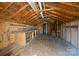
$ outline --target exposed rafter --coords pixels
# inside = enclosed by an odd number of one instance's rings
[[[18,14],[28,6],[28,4],[25,5],[21,8],[15,13],[10,17],[8,18],[13,18],[14,17]]]
[[[72,20],[73,18],[68,17],[65,15],[63,15],[57,12],[53,11],[50,12],[49,10],[48,12],[54,15],[56,15],[60,17],[68,20]]]
[[[52,17],[52,19],[56,19],[63,22],[67,22],[67,21],[60,17],[56,15],[52,15],[51,13],[46,12],[46,14],[50,15],[47,17]]]
[[[33,13],[35,14],[30,15],[27,19],[31,20],[29,19],[31,18],[36,15],[37,15],[37,12]]]
[[[12,2],[8,3],[4,3],[0,4],[1,8],[0,6],[1,10],[0,8],[1,13],[0,14],[0,18],[5,20],[6,21],[14,21],[20,23],[24,23],[33,25],[32,24],[34,25],[41,22],[41,21],[47,21],[53,23],[53,20],[58,20],[58,21],[66,23],[67,22],[73,21],[77,19],[79,19],[79,6],[78,8],[79,4],[79,3],[74,2],[76,3],[73,3],[69,2],[71,3],[59,2],[60,3],[52,2],[50,3],[46,2],[42,3],[44,2],[39,3],[35,2],[25,3],[27,2],[19,3],[15,2]],[[40,18],[42,17],[39,17],[41,12],[43,12],[44,18],[48,18],[46,20],[42,18],[42,20]],[[16,9],[12,9],[10,8],[9,10],[9,6],[10,7],[13,6],[11,7]],[[28,7],[32,6],[31,7],[31,8]],[[11,16],[8,15],[12,14],[11,15]],[[11,11],[13,12],[8,12]],[[18,9],[19,8],[21,9]],[[3,13],[4,12],[6,13]],[[14,12],[16,13],[13,13]]]
[[[46,6],[50,8],[55,8],[53,9],[58,10],[66,12],[66,13],[79,16],[78,11],[79,13],[79,8],[77,8],[65,5],[66,4],[57,3],[59,4],[55,3],[50,3],[49,5],[49,2]],[[66,8],[65,9],[65,7],[66,7]]]
[[[32,10],[33,12],[32,8],[30,11],[24,14],[24,16],[28,15]]]
[[[39,17],[35,16],[28,22],[31,22],[35,20],[36,19],[40,20],[39,19]]]
[[[74,2],[75,3],[71,2],[70,3],[64,2],[60,2],[63,4],[70,6],[79,8],[79,4],[78,4]]]
[[[64,20],[68,21],[69,20],[73,20],[68,18],[67,18],[63,16],[56,13],[51,12],[47,12],[49,13],[56,16],[57,17],[62,18]]]
[[[14,2],[10,2],[8,6],[4,9],[0,12],[2,13],[8,9],[13,3]]]

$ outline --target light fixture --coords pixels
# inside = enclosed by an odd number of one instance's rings
[[[38,10],[38,9],[35,4],[35,2],[28,2],[34,11]]]
[[[40,10],[41,10],[40,14],[42,18],[44,18],[42,10],[43,10],[42,7],[41,2],[37,2],[39,3]]]
[[[39,9],[38,8],[35,3],[36,2],[28,2],[34,11],[41,9],[39,10],[41,11],[40,14],[42,18],[44,18],[43,11],[41,10],[43,10],[41,2],[38,2],[39,6]]]

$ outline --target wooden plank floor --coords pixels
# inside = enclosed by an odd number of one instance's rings
[[[71,55],[69,56],[74,55],[79,55],[79,50],[77,49],[67,42],[61,39],[54,38],[50,36],[47,36],[41,35],[39,36],[33,40],[32,41],[32,42],[28,48],[27,49],[27,53],[25,53],[25,55],[29,55],[42,56],[42,55],[47,56],[52,56],[53,54],[53,56],[57,55],[58,56],[63,56],[61,55],[65,56],[63,55],[67,56]],[[25,49],[25,51],[26,51],[26,50]]]
[[[75,55],[73,56],[78,55],[79,55],[79,50],[77,49],[67,42],[61,39],[54,38],[50,36],[40,35],[39,36],[35,38],[29,43],[24,47],[18,48],[20,49],[14,49],[16,50],[12,51],[11,56],[14,56],[12,55],[17,56],[70,56]]]

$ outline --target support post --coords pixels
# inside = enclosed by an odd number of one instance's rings
[[[78,50],[79,48],[79,20],[78,22],[78,34],[77,38],[78,36],[77,44]]]
[[[37,35],[37,30],[35,30],[35,38]]]
[[[32,40],[34,37],[34,32],[32,32]]]
[[[57,39],[58,37],[58,19],[57,21]]]

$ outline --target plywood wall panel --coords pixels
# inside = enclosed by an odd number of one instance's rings
[[[26,44],[26,37],[25,33],[21,32],[23,33],[16,33],[16,43],[20,45],[25,46]]]
[[[71,32],[70,28],[68,28],[66,29],[67,35],[66,33],[67,39],[67,41],[70,42],[71,40]]]
[[[71,31],[72,35],[71,40],[72,38],[71,43],[71,44],[75,46],[76,48],[77,46],[77,38],[78,40],[77,33],[78,35],[78,30],[79,29],[76,28],[72,29],[72,33]]]
[[[65,28],[64,26],[63,29],[63,36],[66,36],[63,38],[67,40],[66,41],[70,42],[71,44],[77,48],[79,48],[79,23],[78,25],[79,21],[72,21],[74,22],[67,23],[66,22]],[[66,27],[66,26],[70,26],[68,27]],[[75,27],[72,27],[73,26]],[[78,26],[78,27],[77,28],[77,26]],[[65,31],[65,29],[66,29],[66,30]],[[67,34],[66,35],[66,33],[67,33]]]

